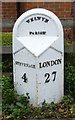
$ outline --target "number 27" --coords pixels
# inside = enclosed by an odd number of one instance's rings
[[[44,77],[46,77],[45,83],[48,83],[50,80],[50,73],[45,73]],[[56,71],[53,71],[51,75],[52,77],[53,75],[53,81],[55,81],[56,77]]]

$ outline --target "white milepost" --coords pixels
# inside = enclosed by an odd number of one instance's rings
[[[53,102],[57,102],[61,101],[62,98],[64,93],[63,94],[64,88],[63,82],[64,80],[64,46],[63,29],[60,21],[57,16],[53,13],[47,10],[40,8],[34,8],[36,9],[32,9],[22,14],[17,20],[14,26],[13,31],[13,69],[14,79],[15,89],[16,89],[18,94],[22,95],[22,94],[26,95],[26,93],[29,93],[30,98],[30,102],[35,106],[40,105],[44,102],[44,100],[49,103],[53,101]]]

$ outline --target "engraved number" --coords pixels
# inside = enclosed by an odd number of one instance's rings
[[[56,79],[56,71],[53,71],[51,75],[49,74],[51,73],[45,73],[44,77],[47,79],[45,79],[45,83],[51,82],[50,81],[51,76],[53,76],[52,82],[53,81],[57,80]]]
[[[50,74],[49,73],[45,73],[45,77],[46,77],[45,83],[48,83],[50,80]]]
[[[28,79],[26,76],[26,73],[24,73],[22,77],[23,80],[24,78],[24,82],[27,83]]]

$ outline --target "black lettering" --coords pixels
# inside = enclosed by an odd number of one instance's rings
[[[22,62],[15,61],[15,64],[21,66],[28,67],[35,68],[35,65],[26,63],[22,63]]]
[[[58,60],[55,60],[54,64],[55,63],[56,66],[58,64]]]
[[[42,66],[40,62],[39,64],[39,68],[42,68]]]
[[[48,23],[49,20],[47,19],[46,18],[44,22]]]
[[[29,32],[30,35],[34,35],[34,32]]]
[[[45,61],[42,66],[45,67],[47,66],[47,63]]]
[[[50,61],[47,61],[47,67],[50,66]]]
[[[23,80],[24,78],[24,82],[27,83],[28,79],[26,76],[26,73],[24,73],[22,77]]]
[[[35,32],[35,35],[38,35],[38,32]]]
[[[25,22],[30,23],[30,20],[29,19]]]
[[[58,59],[58,64],[61,64],[61,59]]]
[[[41,17],[37,17],[39,21],[41,18]]]
[[[44,35],[47,33],[44,31],[43,34]]]
[[[46,18],[42,17],[42,21],[46,20],[44,19]]]
[[[16,61],[16,63],[15,61],[16,65],[19,65],[19,62]]]
[[[55,81],[56,79],[56,73],[58,72],[54,71],[53,70],[52,74],[48,73],[45,73],[44,77],[46,77],[45,83],[51,82],[50,81],[52,75],[52,81]]]
[[[54,61],[51,61],[51,66],[53,66],[55,64]]]
[[[21,63],[20,61],[20,65],[21,67]]]
[[[25,62],[24,65],[25,66],[26,66]]]
[[[29,35],[45,35],[47,33],[44,31],[39,32],[38,30],[38,32],[36,31],[34,32],[29,32]]]
[[[60,64],[61,64],[61,59],[57,59],[56,61],[55,59],[55,65]]]
[[[40,35],[44,34],[42,33],[44,32],[40,32]]]
[[[34,17],[35,22],[37,19],[38,21],[37,17]]]
[[[41,63],[39,63],[39,68],[48,67],[56,65],[61,64],[61,59],[55,59],[57,60],[48,61]]]
[[[38,17],[33,17],[25,21],[28,23],[39,20],[44,21],[46,23],[48,23],[49,20],[47,18],[43,17],[42,17],[36,16]]]
[[[33,65],[33,68],[35,68],[35,65]]]
[[[53,70],[52,75],[54,75],[53,80],[54,82],[56,78],[56,71],[54,71]]]
[[[27,67],[29,67],[29,64],[27,64]]]
[[[32,17],[31,20],[32,23],[34,21]]]
[[[49,73],[45,73],[44,77],[46,77],[45,83],[48,83],[50,80],[50,74]]]

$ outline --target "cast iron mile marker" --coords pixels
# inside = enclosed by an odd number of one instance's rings
[[[29,93],[30,98],[30,102],[35,106],[41,105],[44,101],[44,100],[48,103],[53,102],[57,102],[61,101],[62,98],[64,93],[63,92],[64,88],[63,84],[64,78],[64,46],[63,29],[60,21],[58,17],[53,13],[47,10],[40,8],[34,8],[36,9],[32,9],[22,14],[17,20],[14,26],[13,31],[13,65],[14,81],[15,89],[16,89],[18,94],[22,95],[22,94],[26,95],[26,93]]]

